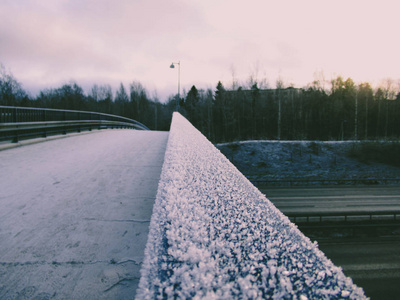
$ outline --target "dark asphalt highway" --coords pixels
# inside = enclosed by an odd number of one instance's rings
[[[400,227],[394,227],[392,232],[385,231],[385,235],[377,236],[359,236],[336,238],[325,236],[321,237],[309,236],[313,240],[317,240],[320,248],[335,265],[342,267],[345,274],[353,279],[354,283],[363,288],[367,296],[374,300],[380,300],[399,299],[400,291]],[[283,213],[288,214],[298,212],[342,212],[396,210],[400,210],[400,186],[352,186],[338,187],[296,187],[292,188],[258,187]]]
[[[259,187],[260,191],[264,193],[274,204],[278,208],[284,213],[297,212],[340,212],[367,211],[400,210],[400,186],[362,186],[338,187],[286,187],[282,188],[272,187]]]
[[[386,300],[399,299],[400,291],[400,239],[383,237],[379,237],[374,239],[365,239],[365,238],[340,241],[327,241],[319,242],[319,248],[333,261],[335,265],[342,267],[345,274],[353,279],[354,283],[363,288],[367,296],[374,300]]]

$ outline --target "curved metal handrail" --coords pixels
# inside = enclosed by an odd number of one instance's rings
[[[6,140],[11,138],[13,142],[18,142],[20,136],[36,136],[39,134],[43,136],[47,136],[47,134],[66,133],[72,131],[91,130],[94,128],[102,129],[103,128],[130,128],[142,130],[150,130],[147,126],[135,120],[120,116],[96,112],[87,111],[67,110],[43,108],[20,107],[12,106],[0,106],[0,139]]]
[[[31,116],[35,115],[38,116],[40,115],[44,117],[44,119],[39,121],[47,121],[46,119],[49,115],[45,112],[54,113],[63,113],[64,119],[69,116],[64,115],[64,114],[77,115],[89,115],[91,120],[106,120],[113,121],[117,119],[119,120],[123,120],[128,123],[131,123],[136,125],[144,130],[149,130],[149,128],[143,124],[135,120],[120,116],[103,113],[87,111],[71,110],[54,109],[46,108],[18,107],[14,106],[0,106],[0,123],[6,123],[2,117],[4,113],[11,114],[12,118],[8,122],[14,123],[19,122],[26,122],[25,120],[21,120],[17,117]],[[37,112],[29,115],[28,111]],[[83,118],[81,117],[76,120],[83,120]],[[63,121],[59,119],[54,121]],[[98,118],[92,119],[97,116]],[[31,120],[26,120],[27,122]],[[54,116],[55,114],[51,114]]]

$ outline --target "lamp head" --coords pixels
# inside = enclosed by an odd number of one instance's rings
[[[170,66],[170,68],[175,68],[174,64],[172,63]]]

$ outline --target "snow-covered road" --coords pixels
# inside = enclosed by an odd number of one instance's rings
[[[139,271],[143,256],[153,204],[156,194],[169,132],[157,132],[126,130],[108,130],[21,147],[0,152],[0,299],[51,299],[125,299],[134,297],[140,275]]]

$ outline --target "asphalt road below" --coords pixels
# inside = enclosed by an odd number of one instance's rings
[[[400,186],[349,186],[340,187],[336,186],[334,187],[287,187],[283,188],[271,187],[259,187],[260,191],[264,193],[274,204],[278,208],[284,213],[297,212],[336,212],[367,211],[400,210]]]
[[[139,280],[153,204],[156,195],[169,132],[150,132],[131,130],[106,130],[0,151],[0,299],[127,299],[134,298]]]
[[[400,232],[399,228],[393,228],[393,232],[390,236],[386,230],[384,236],[358,236],[350,237],[340,233],[340,229],[336,233],[337,237],[314,235],[309,237],[313,240],[317,240],[320,248],[336,265],[342,267],[345,274],[353,279],[354,283],[363,288],[367,296],[374,300],[387,300],[398,299],[400,292]],[[400,209],[400,186],[378,186],[368,187],[362,186],[344,187],[325,187],[283,188],[271,187],[259,189],[284,213],[297,212],[347,212],[365,210],[378,210]]]
[[[319,242],[319,248],[333,261],[335,265],[342,267],[345,274],[353,279],[354,283],[363,288],[367,296],[374,300],[387,300],[398,299],[400,292],[400,239],[389,239],[381,238],[372,239],[357,239],[341,241],[327,241]]]

